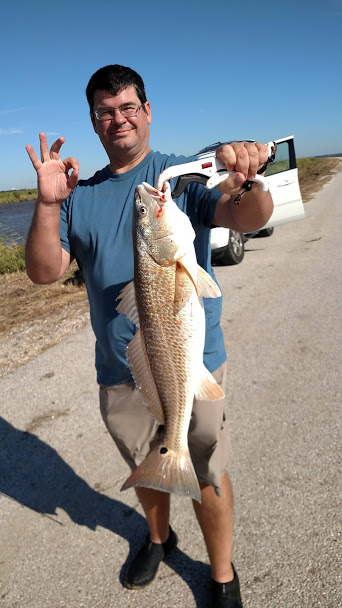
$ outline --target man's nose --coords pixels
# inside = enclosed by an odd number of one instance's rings
[[[115,108],[113,111],[114,117],[113,115],[112,122],[113,122],[117,124],[122,124],[127,121],[126,120],[126,119],[122,114],[119,109]]]

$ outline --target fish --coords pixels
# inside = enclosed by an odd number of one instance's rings
[[[170,186],[167,181],[161,191],[146,183],[139,184],[135,190],[132,228],[134,259],[134,279],[123,288],[118,297],[117,312],[124,314],[136,325],[137,330],[126,350],[126,356],[133,378],[145,404],[156,419],[164,428],[161,443],[154,448],[126,480],[121,489],[125,490],[132,487],[144,487],[188,497],[201,502],[200,488],[188,448],[188,433],[194,397],[214,401],[224,397],[224,393],[203,363],[203,355],[205,335],[205,317],[202,297],[215,298],[221,295],[220,288],[213,279],[197,262],[194,244],[195,233],[189,218],[172,199]]]

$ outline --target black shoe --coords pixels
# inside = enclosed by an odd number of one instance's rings
[[[142,547],[127,569],[124,578],[124,585],[130,589],[140,589],[145,587],[153,581],[157,573],[160,562],[165,559],[177,545],[178,539],[171,527],[170,527],[169,537],[165,543],[159,544],[151,542],[149,533]]]
[[[240,592],[240,588],[238,576],[233,566],[234,575],[234,579],[227,583],[219,583],[213,580],[212,581],[212,608],[243,608]]]

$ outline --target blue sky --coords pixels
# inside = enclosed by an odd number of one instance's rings
[[[35,186],[35,174],[24,147],[30,142],[38,152],[38,133],[45,130],[50,144],[61,134],[67,139],[62,149],[62,158],[73,155],[80,161],[80,176],[85,179],[107,163],[107,158],[91,126],[84,92],[90,76],[99,68],[110,63],[119,63],[134,68],[144,79],[148,98],[152,106],[151,147],[162,152],[190,154],[214,141],[250,138],[265,142],[293,134],[298,157],[342,152],[342,0],[287,0],[283,2],[249,0],[233,2],[226,0],[188,1],[132,0],[128,2],[111,0],[58,2],[12,0],[1,7],[1,57],[0,140],[0,190]]]

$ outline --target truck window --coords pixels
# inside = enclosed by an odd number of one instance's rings
[[[275,160],[269,165],[265,173],[266,177],[273,174],[282,172],[290,169],[290,160],[289,141],[278,143]]]

